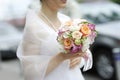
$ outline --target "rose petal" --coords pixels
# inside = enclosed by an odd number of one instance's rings
[[[80,47],[81,46],[77,46],[73,44],[73,46],[71,50],[71,53],[75,53],[79,51]]]
[[[91,30],[95,30],[95,25],[93,24],[88,24],[88,25]]]

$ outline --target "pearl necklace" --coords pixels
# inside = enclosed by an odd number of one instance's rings
[[[43,19],[47,19],[46,20],[51,26],[54,30],[55,31],[57,32],[57,30],[55,26],[54,25],[46,15],[41,11],[40,10],[41,15],[45,18]]]

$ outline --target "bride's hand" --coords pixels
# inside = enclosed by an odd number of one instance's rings
[[[76,67],[76,66],[80,64],[81,60],[82,59],[80,58],[86,56],[86,53],[80,52],[76,54],[80,54],[79,55],[82,57],[75,58],[70,59],[70,67],[71,69]]]
[[[81,58],[81,57],[77,58],[70,59],[70,68],[72,69],[76,67],[76,66],[80,64]]]
[[[64,60],[68,59],[72,59],[76,58],[83,57],[86,55],[86,52],[80,52],[82,51],[75,53],[74,54],[70,53],[67,54],[61,53]]]
[[[66,54],[63,54],[62,52],[63,58],[64,60],[69,59],[70,59],[70,68],[74,68],[76,66],[80,64],[81,58],[82,56],[83,58],[86,54],[86,52],[81,52],[80,50],[80,52],[73,54],[68,54],[70,53]]]

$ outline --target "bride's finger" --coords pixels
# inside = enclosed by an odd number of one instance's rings
[[[78,57],[80,56],[77,54],[65,54],[66,58],[71,59]]]
[[[73,58],[75,59],[71,59],[71,63],[78,62],[80,62],[80,58]]]
[[[75,62],[70,64],[70,68],[73,68],[79,64],[79,62]]]
[[[70,68],[74,68],[76,65],[80,64],[80,58],[78,58],[70,60]]]
[[[81,52],[83,53],[78,53],[78,55],[82,57],[86,55],[86,52]]]
[[[65,59],[70,59],[82,57],[83,54],[81,52],[81,55],[76,53],[74,54],[64,54]]]

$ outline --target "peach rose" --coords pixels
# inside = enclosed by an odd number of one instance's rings
[[[85,36],[90,34],[91,32],[91,31],[87,24],[83,24],[81,27],[80,31],[85,35]]]
[[[72,46],[72,40],[68,38],[64,39],[64,45],[65,49],[70,49]]]
[[[71,26],[72,25],[72,21],[67,21],[66,23],[65,21],[65,26]]]

